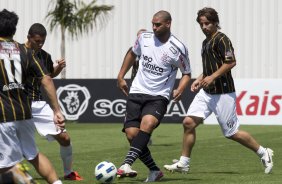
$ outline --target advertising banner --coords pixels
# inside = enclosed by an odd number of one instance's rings
[[[57,93],[59,100],[60,105],[63,112],[67,120],[75,121],[80,122],[92,122],[90,123],[101,122],[110,123],[123,122],[126,108],[126,96],[117,88],[116,79],[66,79],[68,80],[55,79],[54,81],[57,88]],[[190,84],[184,93],[183,98],[179,102],[175,102],[171,101],[168,106],[167,112],[162,122],[177,123],[181,123],[186,114],[189,105],[192,101],[195,95],[195,93],[190,92]],[[178,85],[179,80],[177,80],[175,85]],[[128,85],[130,85],[130,81],[128,81]]]
[[[234,81],[235,83],[237,99],[236,106],[237,104],[237,113],[240,123],[240,124],[257,125],[282,125],[282,79],[237,79]],[[216,124],[217,122],[216,118],[213,114],[203,122],[206,124]]]
[[[126,105],[126,96],[117,88],[116,79],[70,79],[64,80],[58,79],[54,81],[57,88],[57,93],[62,110],[67,120],[82,122],[97,123],[95,122],[116,123],[123,122]],[[282,125],[282,79],[236,79],[235,82],[237,98],[236,104],[238,117],[241,124],[258,125]],[[190,83],[183,95],[181,100],[177,103],[170,101],[166,114],[162,122],[169,123],[181,123],[193,99],[196,94],[190,91]],[[217,120],[213,114],[203,122],[206,124],[217,124]],[[178,84],[179,80],[177,80],[176,87]],[[128,81],[128,85],[130,85],[130,81]]]

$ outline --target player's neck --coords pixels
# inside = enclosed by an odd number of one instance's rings
[[[26,43],[25,41],[25,47],[30,48],[31,48],[31,44],[28,40]]]
[[[167,42],[170,37],[171,33],[172,32],[167,32],[166,34],[161,37],[157,37],[160,42],[165,43]]]
[[[218,32],[219,31],[215,31],[215,32],[211,34],[211,35],[206,38],[208,39],[213,39]]]
[[[13,41],[13,37],[0,37],[0,41]]]

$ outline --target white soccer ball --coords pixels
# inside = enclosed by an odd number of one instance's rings
[[[117,169],[113,163],[107,161],[103,161],[98,164],[97,165],[95,168],[95,173],[94,173],[97,180],[101,183],[112,183],[114,181],[117,171]]]

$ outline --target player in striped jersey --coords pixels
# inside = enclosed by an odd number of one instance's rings
[[[130,148],[122,165],[117,172],[117,177],[135,177],[138,173],[130,168],[138,157],[149,169],[149,174],[145,182],[152,182],[160,180],[163,176],[163,174],[152,158],[150,151],[147,145],[153,131],[160,123],[165,113],[171,96],[176,101],[180,100],[181,96],[189,81],[191,72],[187,49],[185,45],[181,42],[170,32],[171,22],[171,16],[169,12],[165,11],[159,11],[153,16],[152,23],[153,32],[144,32],[138,37],[132,50],[127,54],[124,60],[117,79],[118,86],[124,94],[128,96],[126,108],[126,115],[124,125],[124,130],[130,143]],[[139,55],[139,67],[128,94],[128,87],[124,78],[125,75],[136,60]],[[177,88],[173,90],[178,68],[182,73],[182,77]]]
[[[273,151],[269,148],[265,148],[258,144],[256,140],[247,132],[239,130],[239,123],[236,112],[236,97],[233,79],[231,73],[231,69],[236,65],[236,61],[232,44],[229,38],[223,33],[218,31],[220,28],[218,14],[213,8],[204,8],[198,11],[197,21],[206,37],[202,45],[202,54],[203,72],[193,83],[190,90],[194,92],[201,89],[195,97],[188,110],[187,115],[183,122],[184,131],[182,155],[179,161],[171,165],[166,165],[164,166],[167,170],[187,173],[190,165],[190,157],[196,138],[195,128],[212,113],[216,115],[218,122],[225,137],[239,143],[253,151],[260,157],[265,169],[265,173],[267,174],[271,172],[273,165],[272,157]]]
[[[41,82],[50,100],[54,114],[54,121],[58,126],[60,128],[64,128],[64,118],[62,114],[57,100],[56,91],[52,79],[45,73],[47,73],[43,66],[39,63],[33,52],[30,50],[25,51],[23,47],[13,40],[13,36],[16,31],[16,27],[18,20],[18,15],[5,9],[0,12],[0,118],[0,165],[1,183],[27,183],[20,178],[14,179],[19,176],[17,172],[14,172],[16,169],[15,165],[23,160],[23,155],[34,165],[39,165],[37,172],[45,178],[48,183],[53,183],[58,184],[62,183],[58,178],[56,173],[50,161],[42,154],[38,152],[34,138],[34,132],[35,130],[33,122],[31,118],[31,111],[28,96],[24,90],[27,78],[30,75],[41,79]],[[11,180],[11,175],[13,176]],[[6,181],[7,179],[11,181]]]
[[[57,129],[52,117],[53,111],[43,98],[40,90],[41,82],[35,77],[28,78],[28,79],[27,86],[26,88],[30,97],[31,101],[31,106],[34,123],[39,134],[46,137],[50,141],[56,140],[60,145],[60,153],[63,164],[64,174],[64,178],[68,180],[82,180],[82,179],[77,172],[72,170],[72,147],[69,134],[67,133],[65,128],[63,131]],[[40,62],[47,70],[48,74],[52,77],[56,77],[62,70],[66,65],[64,58],[56,61],[56,66],[54,66],[51,55],[44,50],[42,48],[46,40],[47,32],[45,28],[42,24],[38,23],[34,23],[30,28],[28,32],[27,38],[28,38],[27,42],[24,44],[25,48],[30,48],[34,50]]]

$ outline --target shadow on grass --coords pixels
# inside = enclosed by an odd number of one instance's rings
[[[153,147],[168,147],[175,146],[175,144],[156,144],[152,143],[154,144],[148,146]]]
[[[193,172],[193,174],[228,174],[229,175],[230,174],[237,175],[241,174],[239,172],[225,171],[214,171],[210,172],[206,171],[207,172]]]
[[[200,181],[203,179],[189,178],[190,179],[184,178],[183,179],[177,178],[170,178],[164,177],[166,178],[163,178],[159,181],[157,182],[163,182],[161,183],[169,182],[173,182],[173,181],[177,183],[181,182],[182,180],[185,183],[191,181]],[[134,183],[144,183],[144,180],[146,179],[137,179],[131,178],[133,179],[128,178],[126,179],[119,179],[115,180],[115,183],[121,183],[125,184],[129,183],[127,184]]]

